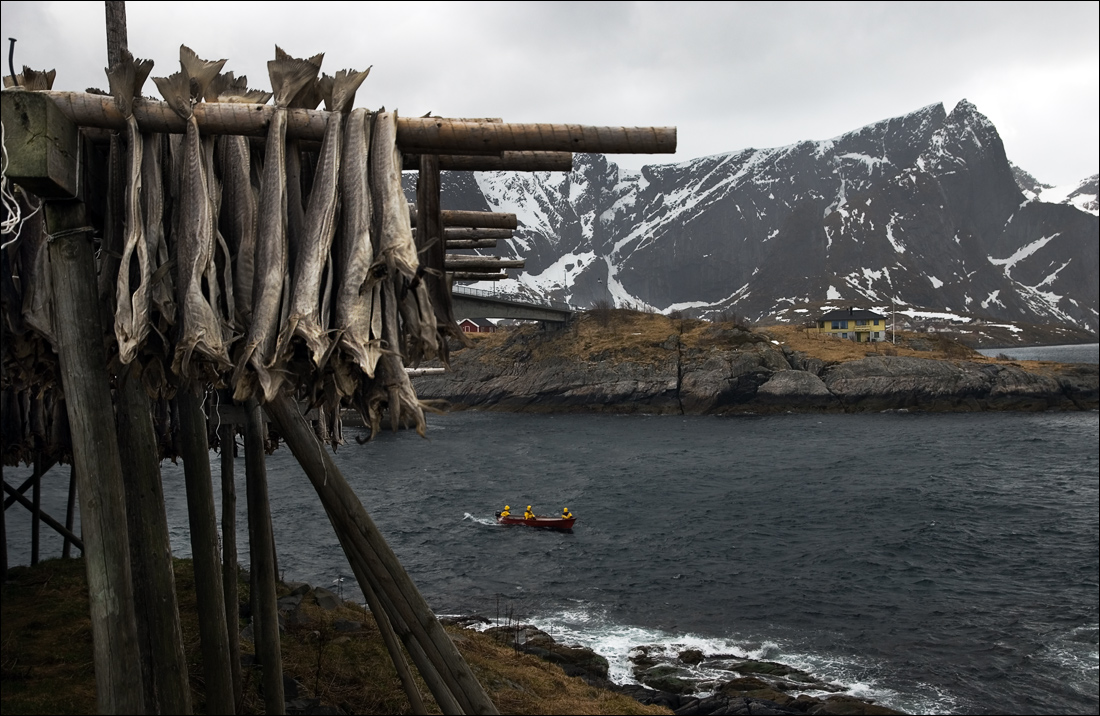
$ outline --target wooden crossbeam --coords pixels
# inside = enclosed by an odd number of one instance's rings
[[[397,142],[401,151],[410,153],[474,155],[518,151],[617,153],[674,153],[676,149],[676,127],[602,127],[574,124],[474,122],[441,118],[417,118],[399,117],[397,124]],[[202,133],[264,136],[276,108],[270,105],[201,102],[195,106],[194,114]],[[44,91],[76,125],[122,130],[127,124],[112,97],[87,93]],[[134,100],[133,113],[142,131],[156,133],[184,133],[185,123],[164,101]],[[287,137],[320,141],[330,113],[321,110],[289,109],[287,113]]]
[[[491,256],[446,255],[445,268],[449,271],[476,271],[480,270],[495,271],[506,269],[522,269],[525,265],[524,260],[516,259],[502,259],[501,257]]]
[[[68,540],[83,552],[84,547],[82,540],[74,534],[58,521],[44,511],[39,508],[38,515],[42,521]],[[3,489],[15,500],[29,510],[33,512],[35,508],[34,504],[27,498],[18,492],[4,481],[3,485]]]
[[[482,273],[466,271],[457,271],[453,273],[453,280],[462,281],[489,281],[504,280],[508,278],[507,274],[503,272],[499,273]]]
[[[510,213],[452,210],[444,210],[440,212],[443,227],[457,227],[513,230],[518,228],[518,221],[516,215]],[[415,228],[417,224],[417,204],[409,203],[411,225]]]
[[[487,239],[465,240],[460,239],[456,240],[445,240],[445,250],[471,249],[488,248],[496,248],[498,241],[495,239]]]
[[[508,229],[487,229],[456,227],[444,228],[444,239],[448,241],[455,240],[472,240],[491,239],[495,240],[510,239],[513,235],[512,230]]]
[[[568,172],[572,170],[573,156],[571,152],[525,151],[505,151],[497,155],[440,155],[440,166],[441,170],[468,171],[553,171]],[[419,168],[419,154],[407,153],[403,155],[403,169],[414,170]]]

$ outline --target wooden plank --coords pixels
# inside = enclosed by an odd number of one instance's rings
[[[596,153],[674,153],[676,149],[676,127],[603,127],[575,124],[470,122],[441,118],[414,118],[400,117],[397,122],[397,144],[404,153],[482,155],[513,151],[587,152]],[[201,102],[195,106],[195,117],[203,134],[236,134],[248,136],[265,136],[275,108],[269,105]],[[64,114],[79,126],[123,129],[125,121],[111,97],[84,93],[50,91],[38,93],[52,98]],[[185,123],[164,102],[135,99],[133,113],[142,131],[153,133],[184,133]],[[323,136],[329,112],[317,110],[291,109],[287,111],[287,137],[319,141]]]
[[[506,151],[499,154],[473,155],[440,155],[440,166],[441,170],[460,171],[519,171],[532,172],[537,171],[560,172],[568,172],[572,170],[573,162],[573,152],[513,151]],[[420,155],[411,153],[403,155],[403,170],[414,170],[418,168]]]
[[[127,535],[124,488],[97,298],[93,254],[83,204],[76,202],[46,202],[46,225],[50,234],[49,259],[53,289],[53,303],[63,389],[72,437],[74,462],[77,473],[93,639],[98,711],[102,713],[145,713],[141,669],[135,669],[139,654]]]
[[[229,658],[233,688],[234,703],[241,703],[243,685],[240,658],[239,600],[238,587],[239,575],[236,536],[236,514],[237,502],[234,476],[235,424],[222,422],[218,429],[220,456],[220,472],[222,503],[222,581],[226,614],[227,634],[229,642]]]

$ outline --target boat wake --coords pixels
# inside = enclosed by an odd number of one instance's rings
[[[469,520],[478,524],[490,526],[498,526],[498,524],[494,518],[486,518],[476,517],[468,512],[464,514],[463,520]]]

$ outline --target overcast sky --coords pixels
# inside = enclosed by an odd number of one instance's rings
[[[325,51],[324,71],[374,66],[356,101],[358,106],[395,108],[408,116],[503,117],[506,121],[678,127],[677,155],[612,157],[623,166],[676,161],[746,148],[780,146],[806,139],[824,139],[937,102],[948,110],[966,97],[999,128],[1009,159],[1049,184],[1070,184],[1096,172],[1100,163],[1100,3],[588,3],[336,2],[278,3],[194,2],[154,3],[130,1],[127,5],[130,51],[155,60],[154,76],[178,70],[178,45],[185,43],[206,59],[229,58],[225,68],[249,76],[251,86],[267,89],[266,64],[276,43],[297,57]],[[0,38],[16,37],[15,64],[59,71],[55,89],[106,88],[103,2],[3,2]],[[157,94],[151,81],[145,94]]]

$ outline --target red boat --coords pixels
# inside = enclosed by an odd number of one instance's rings
[[[522,517],[504,516],[496,512],[497,523],[501,524],[510,525],[525,525],[535,527],[566,530],[572,528],[577,518],[572,517],[568,518],[541,516],[536,516],[532,519],[523,519]]]

